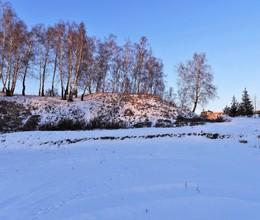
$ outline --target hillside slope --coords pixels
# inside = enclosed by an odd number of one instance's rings
[[[163,101],[159,97],[144,95],[128,95],[105,93],[86,95],[83,102],[76,98],[73,102],[68,102],[60,99],[60,97],[42,97],[28,96],[0,97],[0,131],[25,130],[35,130],[39,129],[44,130],[88,129],[99,128],[122,128],[145,127],[171,127],[175,126],[176,119],[180,116],[188,119],[196,116],[190,112],[181,110]]]

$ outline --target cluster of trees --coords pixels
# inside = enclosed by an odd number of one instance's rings
[[[2,91],[8,96],[13,96],[18,80],[21,80],[23,85],[22,96],[26,94],[26,81],[28,77],[34,77],[38,79],[38,90],[40,96],[44,96],[46,92],[46,80],[51,78],[51,88],[47,91],[51,96],[55,95],[58,89],[61,93],[61,97],[70,101],[82,91],[82,97],[87,93],[110,92],[133,93],[143,93],[163,96],[165,88],[165,77],[163,71],[163,64],[161,60],[153,55],[151,48],[146,37],[142,37],[139,43],[133,43],[129,40],[122,46],[117,45],[115,36],[111,34],[108,38],[101,40],[91,37],[86,34],[86,28],[84,23],[66,22],[61,21],[53,26],[46,26],[42,24],[36,25],[29,30],[25,23],[19,18],[12,7],[8,2],[0,3],[0,78],[2,86]]]
[[[241,116],[251,116],[253,115],[255,111],[252,100],[251,100],[247,90],[245,88],[242,93],[241,103],[240,101],[239,103],[234,95],[232,98],[231,104],[230,106],[226,106],[223,111],[226,114],[232,117]]]

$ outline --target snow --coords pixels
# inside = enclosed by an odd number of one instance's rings
[[[260,213],[260,169],[260,118],[235,118],[231,122],[219,123],[209,123],[205,125],[191,127],[169,128],[150,128],[111,130],[48,132],[23,132],[0,134],[0,219],[34,219],[117,220],[174,219],[191,220],[195,219],[202,220],[236,220],[259,219]],[[187,135],[203,132],[208,133],[218,133],[227,137],[223,139],[211,139],[204,136]],[[176,134],[176,136],[147,139],[144,136],[158,134]],[[123,140],[103,140],[99,137],[130,137]],[[70,142],[54,143],[54,141],[69,140],[80,140],[76,143]],[[246,144],[239,143],[240,140],[248,140]],[[180,138],[177,134],[183,134]]]
[[[116,93],[99,93],[95,94],[84,96],[84,101],[82,101],[78,98],[75,98],[73,102],[68,102],[61,99],[61,97],[46,97],[28,96],[0,97],[0,101],[15,102],[22,105],[29,110],[32,115],[39,115],[40,119],[39,126],[50,125],[56,125],[64,119],[83,122],[87,124],[92,120],[98,119],[99,121],[106,122],[123,123],[127,127],[133,127],[139,123],[150,122],[151,126],[155,126],[158,120],[167,121],[172,124],[176,121],[177,116],[181,116],[189,118],[195,117],[195,114],[191,112],[182,110],[173,106],[166,102],[162,101],[162,99],[158,97],[141,94],[134,94],[124,95]],[[126,114],[127,110],[131,112],[131,116]],[[25,123],[28,118],[23,122]]]

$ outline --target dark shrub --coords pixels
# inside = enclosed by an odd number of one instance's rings
[[[134,114],[132,110],[130,109],[126,109],[124,113],[124,116],[134,116]]]
[[[133,125],[134,128],[140,128],[147,127],[151,127],[152,126],[152,122],[148,121],[144,121],[146,122],[139,122]]]
[[[164,119],[158,119],[156,122],[155,127],[172,127],[175,125],[170,121],[172,120]]]
[[[86,124],[85,129],[89,130],[98,129],[114,129],[127,128],[127,124],[122,121],[117,122],[105,121],[103,117],[97,117],[91,120]]]
[[[61,131],[66,130],[84,130],[85,128],[85,122],[82,120],[78,120],[66,119],[66,118],[59,121],[58,124],[47,123],[41,126],[40,126],[39,130],[59,130]]]
[[[40,119],[40,115],[34,115],[30,116],[24,125],[23,124],[22,130],[27,131],[36,130],[38,127]]]

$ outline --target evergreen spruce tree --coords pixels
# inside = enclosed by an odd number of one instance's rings
[[[248,92],[245,88],[242,94],[242,98],[241,102],[239,106],[239,114],[243,116],[252,116],[254,112],[254,108],[252,102],[252,101],[249,96]]]
[[[224,109],[223,110],[224,114],[231,116],[230,115],[230,107],[226,105]]]
[[[232,100],[231,105],[229,113],[229,116],[234,117],[238,116],[239,108],[239,104],[236,99],[234,95],[232,98]]]

